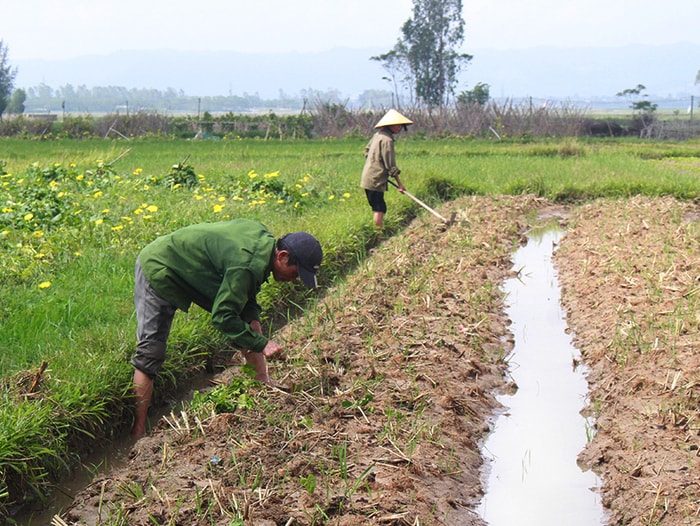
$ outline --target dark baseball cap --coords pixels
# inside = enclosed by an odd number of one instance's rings
[[[280,240],[282,243],[282,248],[289,251],[292,256],[297,262],[299,276],[302,282],[308,287],[313,289],[317,289],[317,281],[316,274],[319,269],[323,257],[321,245],[315,237],[305,232],[295,232],[284,235]]]

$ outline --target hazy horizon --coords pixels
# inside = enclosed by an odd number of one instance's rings
[[[129,89],[174,89],[190,96],[216,96],[257,94],[266,99],[276,99],[281,92],[294,96],[304,90],[324,91],[335,90],[342,97],[355,97],[367,90],[393,91],[380,64],[369,58],[385,51],[379,48],[355,49],[339,48],[322,52],[296,53],[255,53],[161,50],[123,51],[102,55],[87,55],[71,59],[16,61],[18,72],[14,87],[26,89],[44,84],[55,89],[66,85],[94,87],[117,86]],[[644,84],[648,95],[659,98],[686,98],[699,90],[693,83],[700,63],[700,44],[677,44],[662,46],[631,45],[607,48],[576,48],[564,49],[548,46],[517,50],[475,50],[473,60],[461,75],[456,93],[472,88],[478,82],[489,84],[493,98],[583,99],[613,97],[622,90]]]

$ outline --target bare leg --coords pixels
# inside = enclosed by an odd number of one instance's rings
[[[136,400],[135,411],[135,419],[131,434],[132,437],[138,438],[144,435],[146,431],[146,425],[148,410],[151,403],[153,392],[153,381],[148,375],[135,368],[133,382],[134,386],[133,389]]]
[[[373,217],[375,226],[378,228],[382,228],[383,224],[384,212],[374,212]]]
[[[254,367],[256,374],[255,378],[259,381],[269,385],[273,385],[269,377],[266,360],[265,356],[260,352],[254,352],[243,349],[242,354],[245,359],[246,363]]]

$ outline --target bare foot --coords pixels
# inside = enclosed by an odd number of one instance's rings
[[[255,379],[271,387],[275,387],[275,385],[268,375],[256,375]]]

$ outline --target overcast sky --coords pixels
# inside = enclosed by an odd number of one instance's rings
[[[190,2],[176,0],[0,0],[0,38],[9,49],[9,60],[46,59],[66,59],[89,54],[101,55],[120,50],[172,49],[277,53],[288,51],[320,51],[338,47],[362,48],[379,47],[390,51],[399,36],[401,26],[412,14],[413,0],[201,0]],[[601,47],[646,43],[655,45],[682,42],[700,43],[699,17],[700,1],[693,0],[463,0],[466,31],[463,52],[479,49],[514,49],[545,45],[570,47],[595,45]]]

